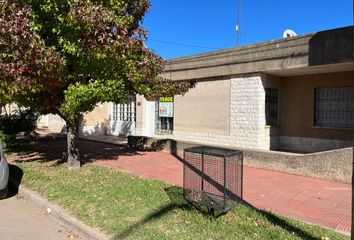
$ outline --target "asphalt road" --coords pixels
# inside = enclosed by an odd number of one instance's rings
[[[0,201],[0,240],[56,240],[79,239],[75,234],[64,226],[61,225],[53,219],[45,212],[32,203],[27,201],[20,196],[16,195]]]

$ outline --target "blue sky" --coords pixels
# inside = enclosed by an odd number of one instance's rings
[[[237,0],[152,0],[152,9],[144,19],[143,25],[149,32],[148,46],[161,56],[166,59],[198,53],[212,51],[216,49],[228,48],[236,46],[236,33],[235,28],[237,16]],[[280,38],[285,29],[292,29],[300,35],[317,31],[353,25],[353,13],[352,0],[298,0],[294,1],[286,0],[242,0],[241,13],[241,25],[240,46]],[[197,46],[193,47],[181,46],[177,44]],[[169,41],[176,44],[168,44]]]

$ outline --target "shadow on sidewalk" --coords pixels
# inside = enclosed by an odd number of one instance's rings
[[[43,139],[38,139],[35,141],[17,141],[15,144],[8,146],[7,151],[11,153],[15,153],[17,157],[11,157],[10,162],[12,161],[16,163],[31,162],[37,161],[40,162],[48,162],[55,161],[55,164],[61,164],[66,162],[64,156],[67,151],[67,143],[66,138],[49,139],[45,138]],[[82,164],[96,162],[94,161],[119,160],[119,156],[129,156],[140,155],[144,154],[131,149],[126,146],[103,143],[80,139],[79,144],[80,156]]]

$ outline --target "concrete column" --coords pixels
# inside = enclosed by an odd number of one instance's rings
[[[146,129],[146,101],[144,97],[140,95],[137,95],[136,98],[136,129],[135,131],[136,135],[145,135]]]
[[[156,116],[155,109],[155,101],[148,101],[142,96],[137,95],[137,99],[136,118],[136,135],[147,136],[154,136],[155,132],[155,114]]]
[[[156,102],[154,101],[147,101],[146,106],[146,131],[145,135],[148,136],[152,136],[155,134],[156,118]]]

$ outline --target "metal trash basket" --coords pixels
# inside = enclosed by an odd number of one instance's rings
[[[230,210],[243,200],[243,152],[236,150],[232,150],[203,146],[184,149],[184,160],[183,183],[183,194],[185,199],[193,205],[206,207],[212,212],[217,211],[226,212]]]

